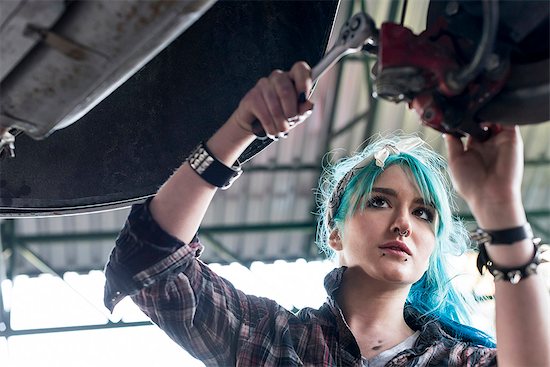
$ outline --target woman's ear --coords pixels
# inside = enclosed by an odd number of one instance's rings
[[[333,250],[338,251],[342,250],[342,242],[338,228],[334,228],[330,234],[329,239],[329,245]]]

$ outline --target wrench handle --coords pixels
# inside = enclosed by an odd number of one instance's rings
[[[373,44],[377,43],[377,32],[374,21],[365,13],[361,12],[351,17],[344,25],[341,30],[338,38],[335,44],[332,48],[312,69],[311,76],[314,84],[325,72],[343,57],[351,53],[357,52],[362,50],[363,46],[369,42]],[[252,130],[259,140],[263,140],[267,139],[267,134],[263,129],[259,121],[255,120],[252,124]],[[305,102],[306,98],[305,94],[301,93],[299,97],[299,103]]]

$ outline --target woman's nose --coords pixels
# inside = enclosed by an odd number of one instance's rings
[[[398,212],[396,216],[392,225],[390,229],[393,233],[397,234],[400,237],[407,237],[411,235],[411,222],[408,213]]]

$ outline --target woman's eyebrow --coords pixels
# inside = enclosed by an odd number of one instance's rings
[[[388,195],[394,197],[398,198],[398,192],[390,188],[378,187],[373,187],[371,192],[376,192]],[[432,203],[428,202],[427,202],[421,197],[413,199],[413,202],[419,204],[423,205],[427,205],[435,209],[435,207]]]
[[[372,190],[373,192],[377,192],[381,193],[395,197],[399,196],[398,195],[396,191],[392,189],[388,188],[378,187],[373,187]]]

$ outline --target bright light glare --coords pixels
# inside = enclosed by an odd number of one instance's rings
[[[59,278],[48,274],[44,274],[34,278],[25,277],[15,277],[12,293],[11,325],[15,330],[64,326],[102,324],[107,322],[107,314],[102,304],[102,295],[101,284],[97,282],[98,278],[88,276],[67,276],[67,283],[71,285],[87,298],[82,297]]]
[[[0,361],[2,361],[2,366],[3,366],[5,362],[8,366],[9,367],[10,365],[8,350],[7,343],[7,339],[4,337],[0,337]]]
[[[117,329],[81,331],[10,337],[8,341],[10,358],[7,366],[2,362],[2,367],[29,367],[33,366],[50,367],[59,367],[136,366],[142,367],[161,366],[182,366],[196,367],[204,365],[192,358],[182,349],[169,339],[161,330],[154,326],[146,327],[132,327]]]
[[[155,326],[137,326],[111,329],[49,333],[8,337],[7,344],[5,338],[0,338],[0,361],[2,367],[64,367],[121,366],[146,367],[167,365],[174,366],[204,366],[201,362],[194,359]],[[38,277],[18,276],[14,279],[13,288],[9,283],[12,307],[11,320],[13,330],[19,330],[84,325],[105,324],[108,320],[130,322],[149,320],[128,297],[119,303],[111,316],[103,306],[104,273],[99,270],[85,275],[66,273],[63,280],[49,275],[42,275]],[[250,294],[272,298],[287,308],[319,307],[326,298],[322,279],[335,266],[330,261],[310,262],[300,260],[295,262],[278,261],[274,264],[253,263],[250,270],[236,263],[226,266],[211,264],[212,269],[232,282],[239,289]]]
[[[13,283],[10,279],[4,279],[0,284],[0,290],[2,293],[3,300],[4,304],[4,310],[8,312],[11,308],[12,291]]]
[[[212,263],[211,268],[220,275],[229,280],[241,290],[248,294],[272,299],[291,311],[294,308],[313,307],[317,308],[326,300],[326,293],[323,286],[324,277],[335,265],[329,261],[313,261],[308,263],[304,260],[299,260],[295,262],[289,262],[280,260],[272,264],[265,264],[261,262],[254,262],[249,269],[237,263],[226,266],[222,266]]]

